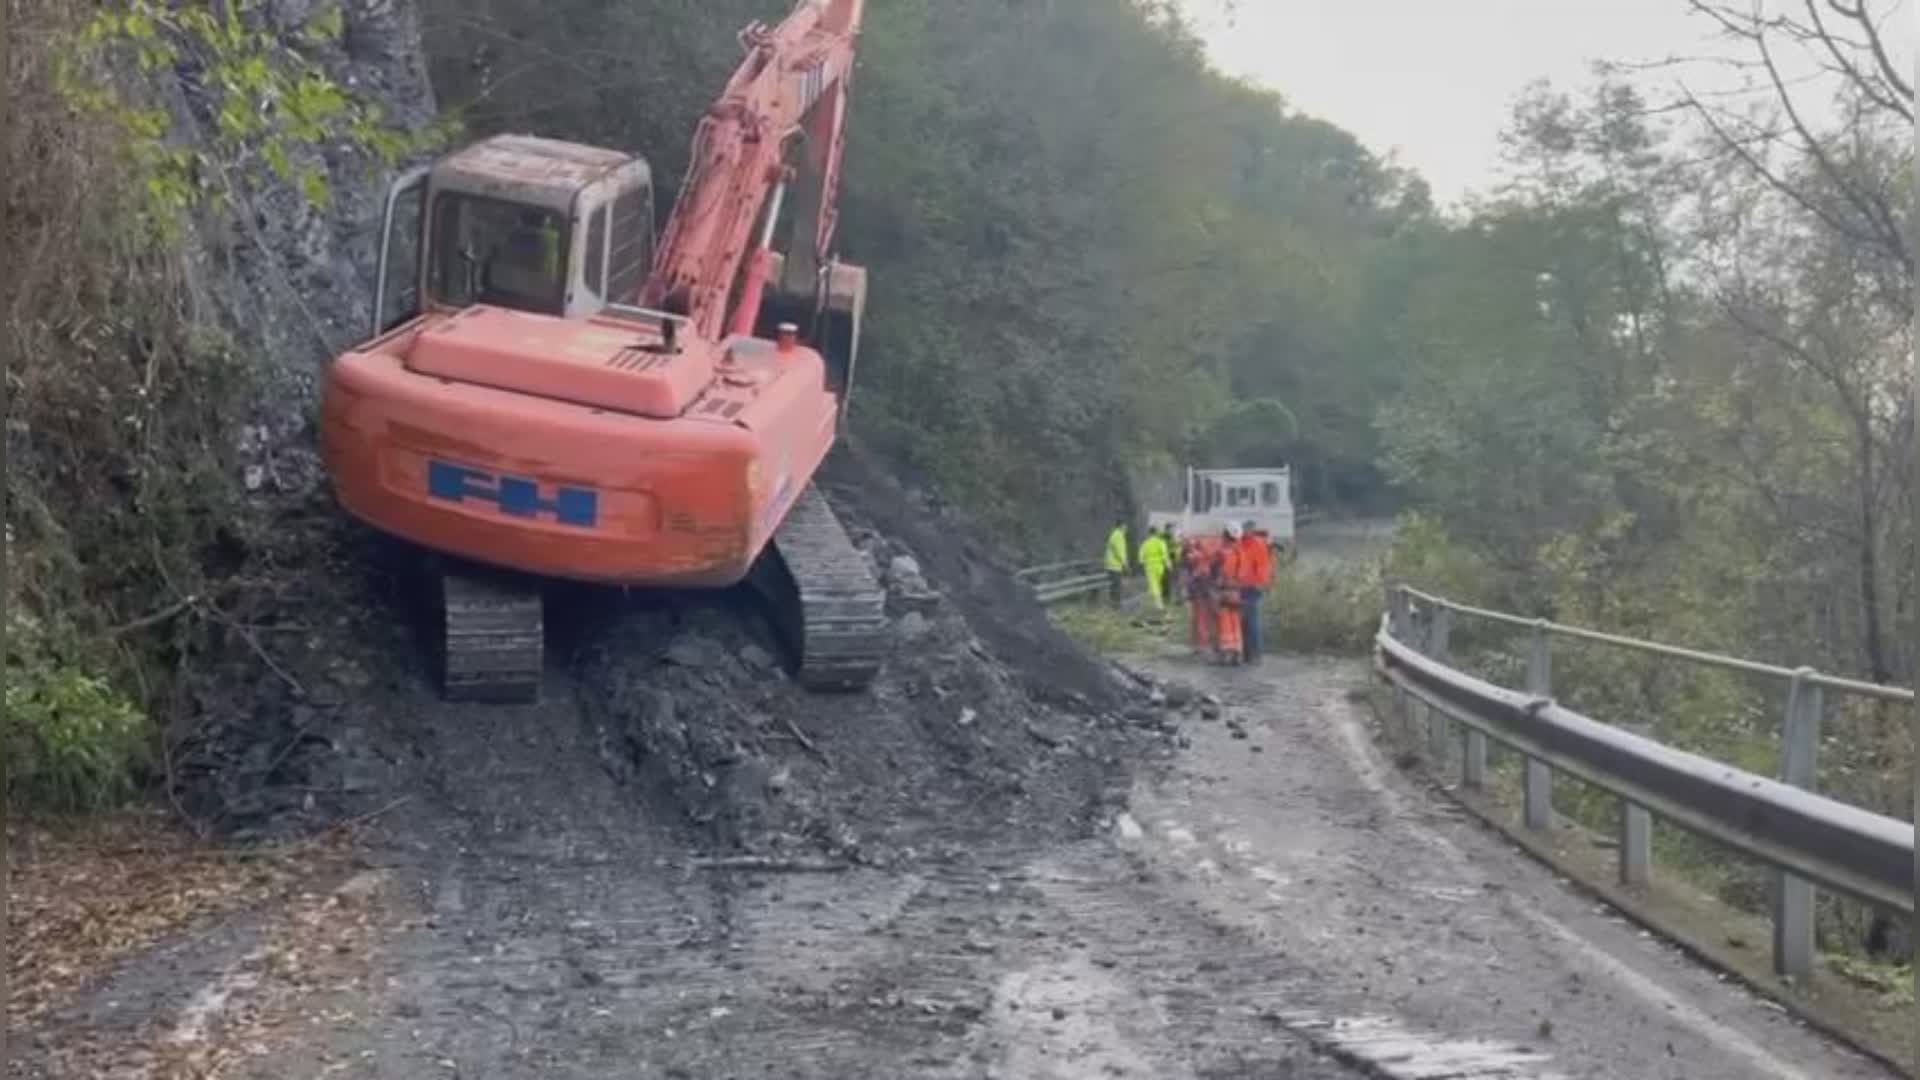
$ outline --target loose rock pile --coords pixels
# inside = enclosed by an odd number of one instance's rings
[[[430,663],[406,626],[419,617],[402,603],[409,571],[393,547],[343,529],[315,541],[319,556],[290,616],[305,632],[271,639],[278,674],[247,648],[225,671],[199,685],[196,715],[175,746],[174,793],[184,810],[224,833],[296,833],[406,800],[429,803],[445,791],[484,792],[502,770],[541,774],[544,762],[501,754],[550,753],[552,766],[581,774],[542,779],[557,790],[613,785],[623,795],[586,803],[689,826],[696,841],[720,855],[878,863],[964,847],[975,840],[1078,836],[1115,812],[1136,764],[1180,740],[1175,715],[1209,707],[1190,690],[1125,673],[1089,655],[1052,625],[1044,610],[966,531],[857,457],[829,471],[827,495],[885,584],[897,642],[895,654],[869,691],[850,695],[810,694],[791,682],[757,600],[744,591],[600,597],[552,614],[546,703],[523,717],[440,703],[432,690]],[[553,736],[546,749],[500,742],[530,724]]]
[[[812,695],[791,684],[772,659],[763,625],[738,611],[707,606],[623,620],[582,665],[580,683],[586,717],[598,732],[609,769],[624,783],[669,799],[716,847],[778,859],[822,853],[849,862],[883,863],[961,841],[967,834],[1071,835],[1110,813],[1123,795],[1129,763],[1176,733],[1146,687],[1108,672],[1100,698],[1064,687],[1036,696],[1028,688],[1048,674],[998,653],[961,612],[952,586],[931,580],[920,557],[901,540],[876,533],[851,506],[840,508],[887,589],[898,645],[893,659],[869,691],[858,695]],[[675,643],[652,663],[632,662],[665,637]]]

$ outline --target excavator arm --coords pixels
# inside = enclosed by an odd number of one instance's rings
[[[655,265],[641,292],[641,306],[686,317],[696,335],[710,340],[753,334],[764,316],[800,315],[825,362],[828,392],[837,393],[844,418],[865,298],[865,272],[831,258],[851,80],[864,0],[808,0],[775,29],[756,22],[741,34],[748,55],[696,131],[687,173],[665,229]],[[813,690],[860,689],[873,678],[890,644],[884,598],[865,555],[852,543],[819,490],[809,482],[789,509],[750,578],[769,600],[777,631],[799,658],[798,679]],[[774,253],[775,235],[790,200],[792,226],[784,253]],[[777,262],[780,268],[773,304],[763,303]]]
[[[851,77],[864,0],[811,0],[774,29],[757,22],[741,33],[748,55],[696,130],[688,171],[664,231],[655,267],[642,289],[641,305],[685,316],[698,334],[710,339],[753,332],[772,268],[774,235],[788,193],[795,195],[794,230],[777,288],[811,297],[821,293],[820,268],[828,260],[837,222],[836,206]]]

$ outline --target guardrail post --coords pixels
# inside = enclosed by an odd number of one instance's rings
[[[1404,641],[1418,653],[1425,655],[1431,615],[1425,601],[1415,602],[1409,595],[1408,620],[1408,633]],[[1416,695],[1409,695],[1403,735],[1409,748],[1418,748],[1421,743],[1419,732],[1425,726],[1428,713],[1425,703]]]
[[[1431,660],[1444,664],[1449,660],[1449,638],[1453,611],[1443,603],[1435,603],[1430,610],[1425,634],[1426,654]],[[1429,747],[1436,764],[1445,767],[1450,755],[1449,718],[1439,710],[1428,706],[1426,710],[1427,718]]]
[[[1552,822],[1552,773],[1545,762],[1530,757],[1525,760],[1524,782],[1524,824],[1530,830],[1547,830]],[[1551,663],[1550,640],[1545,619],[1536,619],[1533,624],[1527,670],[1527,688],[1529,693],[1542,697],[1551,697]]]
[[[1409,622],[1409,599],[1403,585],[1396,583],[1392,583],[1387,586],[1387,599],[1390,618],[1390,631],[1395,638],[1402,640],[1406,639]]]
[[[1632,886],[1646,885],[1650,880],[1652,825],[1652,817],[1648,810],[1631,802],[1622,800],[1621,807],[1619,878],[1622,884]]]
[[[1653,823],[1651,813],[1644,807],[1622,798],[1619,803],[1618,830],[1618,878],[1621,884],[1629,886],[1640,886],[1649,883],[1651,872],[1651,844]],[[1621,723],[1622,729],[1643,737],[1655,738],[1656,734],[1651,723]]]
[[[1815,954],[1815,891],[1812,883],[1781,871],[1774,874],[1774,964],[1777,974],[1804,978],[1812,973]],[[1803,667],[1793,677],[1789,686],[1782,745],[1782,781],[1810,791],[1815,785],[1818,746],[1823,709],[1823,689],[1808,678],[1813,672]]]
[[[1403,584],[1396,582],[1387,585],[1387,595],[1389,618],[1389,630],[1394,639],[1404,644],[1411,642],[1411,622],[1410,599]],[[1397,738],[1404,738],[1411,717],[1410,694],[1396,682],[1394,689],[1393,707]]]

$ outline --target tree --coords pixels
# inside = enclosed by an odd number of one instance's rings
[[[1686,0],[1690,7],[1751,53],[1744,66],[1764,104],[1743,112],[1683,88],[1679,103],[1704,124],[1718,150],[1815,219],[1826,230],[1873,253],[1875,298],[1897,310],[1911,312],[1913,275],[1911,134],[1915,120],[1913,84],[1900,68],[1886,31],[1897,5],[1876,7],[1874,0],[1804,0],[1782,4],[1776,14],[1757,4],[1745,10],[1714,0]],[[1809,118],[1808,88],[1792,86],[1782,73],[1782,56],[1791,49],[1813,56],[1826,76],[1814,86],[1834,92],[1842,118],[1838,131],[1819,131]]]
[[[1767,105],[1743,114],[1683,90],[1680,103],[1706,127],[1719,195],[1703,199],[1703,229],[1714,257],[1703,267],[1720,310],[1773,362],[1808,376],[1815,392],[1837,412],[1845,437],[1839,480],[1849,524],[1834,536],[1850,552],[1857,599],[1858,648],[1869,676],[1882,682],[1914,670],[1912,637],[1895,631],[1912,617],[1913,532],[1899,530],[1900,512],[1912,499],[1911,413],[1898,405],[1901,365],[1911,354],[1914,281],[1912,243],[1914,93],[1897,64],[1886,32],[1889,15],[1866,0],[1805,0],[1778,13],[1691,0],[1689,5],[1750,51],[1749,70]],[[1812,124],[1804,94],[1782,76],[1782,52],[1793,48],[1816,55],[1839,104],[1839,126],[1823,131]]]

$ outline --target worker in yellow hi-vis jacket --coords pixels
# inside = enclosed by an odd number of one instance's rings
[[[1105,570],[1108,578],[1111,601],[1116,608],[1122,605],[1124,578],[1129,568],[1129,542],[1127,521],[1122,518],[1117,520],[1107,539],[1104,562]]]
[[[1172,556],[1165,537],[1158,528],[1150,528],[1147,536],[1140,546],[1138,558],[1147,578],[1149,600],[1157,612],[1164,609],[1166,602],[1166,587]]]

